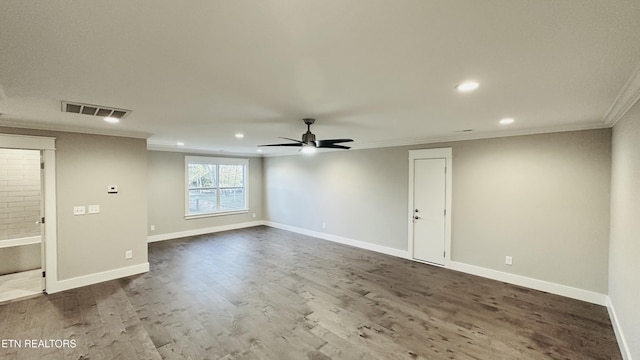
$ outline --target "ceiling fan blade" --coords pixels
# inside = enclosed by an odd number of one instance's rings
[[[353,142],[355,140],[351,139],[328,139],[326,140],[317,140],[316,142],[319,148],[320,147],[323,145],[333,145],[339,143],[349,142]]]
[[[283,137],[279,137],[279,138],[288,140],[292,141],[302,144],[304,143],[302,141],[290,138]]]
[[[301,143],[287,143],[285,144],[272,144],[262,145],[258,145],[258,147],[274,147],[279,146],[296,147],[300,147],[304,145]]]
[[[321,148],[327,148],[344,149],[350,149],[350,147],[341,145],[327,144],[322,144],[324,145],[319,145],[316,147]]]

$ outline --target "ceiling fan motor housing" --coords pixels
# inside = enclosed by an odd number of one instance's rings
[[[305,132],[307,133],[302,134],[302,142],[309,145],[313,145],[315,146],[316,137],[315,134],[314,134],[309,131]]]

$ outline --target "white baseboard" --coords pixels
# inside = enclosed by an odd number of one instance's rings
[[[606,295],[590,291],[559,284],[549,282],[519,275],[512,274],[490,269],[453,261],[451,261],[448,268],[454,270],[508,283],[563,296],[604,306],[606,306]]]
[[[83,276],[62,280],[55,282],[52,287],[50,284],[45,291],[50,294],[58,292],[107,281],[142,273],[149,271],[149,262],[144,263],[107,271]]]
[[[618,317],[615,310],[614,305],[609,296],[606,296],[606,305],[618,343],[622,356],[624,360],[632,360],[631,353],[619,322]]]
[[[243,228],[265,225],[265,221],[260,220],[256,221],[239,223],[205,228],[169,233],[154,235],[147,237],[149,243],[154,242],[175,239],[185,237],[194,236],[218,232],[238,229]]]
[[[402,258],[408,258],[408,251],[393,248],[361,241],[324,233],[273,222],[267,220],[264,225],[301,234],[335,242],[368,250]]]

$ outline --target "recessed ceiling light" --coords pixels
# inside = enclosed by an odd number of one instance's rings
[[[179,146],[184,146],[185,145],[184,142],[177,142],[176,145]]]
[[[112,124],[116,124],[120,122],[120,119],[113,117],[106,117],[105,116],[104,121]]]
[[[506,125],[514,123],[514,119],[512,118],[504,118],[499,121],[499,123],[502,125]]]
[[[244,136],[244,134],[240,133],[236,133],[235,136],[237,138],[243,138]]]
[[[475,90],[479,87],[479,83],[474,81],[466,81],[464,82],[459,84],[455,87],[458,92],[463,92],[461,93],[470,92]]]
[[[257,149],[257,152],[261,152],[264,150],[261,149]]]

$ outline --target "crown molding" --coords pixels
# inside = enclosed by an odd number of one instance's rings
[[[609,128],[614,125],[600,122],[585,123],[522,129],[464,133],[421,138],[411,138],[355,143],[352,148],[354,150],[431,144],[436,143],[494,138],[551,133]],[[37,123],[5,119],[0,119],[0,126],[47,131],[57,131],[101,135],[148,139],[152,134],[139,132],[86,128],[72,126]],[[147,142],[147,150],[158,151],[226,156],[259,157],[300,156],[299,152],[293,153],[289,152],[281,153],[263,153],[259,154],[246,152],[235,152],[207,149],[179,147],[175,145],[152,144]],[[323,149],[322,153],[342,150]],[[640,98],[640,88],[639,86],[637,97]],[[637,78],[640,87],[640,76]],[[636,73],[640,75],[640,71]]]
[[[212,155],[226,157],[232,156],[235,157],[262,157],[262,154],[249,153],[235,152],[224,151],[218,150],[213,150],[194,148],[189,148],[179,147],[176,145],[165,145],[153,144],[147,143],[147,150],[154,151],[172,152],[181,153],[191,154]]]
[[[107,129],[100,129],[68,125],[45,123],[36,123],[22,120],[4,119],[0,119],[0,126],[14,128],[28,129],[33,130],[54,131],[75,133],[99,135],[125,137],[132,138],[145,139],[149,138],[151,134],[143,132]]]
[[[589,130],[608,128],[608,126],[599,122],[585,123],[569,125],[550,126],[546,127],[505,130],[481,132],[460,133],[449,135],[420,138],[405,139],[382,141],[370,142],[358,144],[354,149],[383,148],[388,147],[407,146],[449,142],[474,140],[518,136],[542,134],[563,132]]]
[[[603,122],[609,127],[613,127],[626,113],[640,98],[640,64],[634,71],[624,86],[603,118]]]

